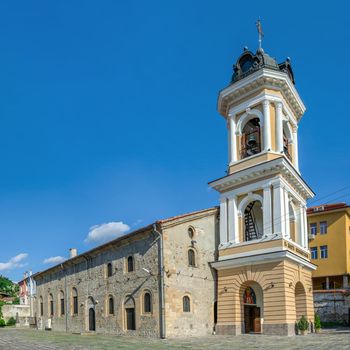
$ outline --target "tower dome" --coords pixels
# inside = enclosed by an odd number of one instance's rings
[[[238,59],[236,63],[233,67],[233,73],[232,77],[231,84],[247,76],[260,69],[265,68],[280,71],[287,73],[293,84],[295,84],[294,77],[289,58],[285,61],[279,64],[277,63],[276,59],[270,56],[261,48],[258,49],[255,55],[245,47],[243,52]]]

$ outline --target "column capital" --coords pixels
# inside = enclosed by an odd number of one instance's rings
[[[281,101],[276,101],[274,102],[276,107],[276,108],[281,110],[283,105]]]
[[[298,129],[298,125],[292,125],[292,131],[293,133],[297,133]]]
[[[266,107],[270,105],[270,101],[267,99],[265,99],[265,101],[264,99],[262,103],[264,107]]]

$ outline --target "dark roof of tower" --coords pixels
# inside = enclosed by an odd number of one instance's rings
[[[287,73],[293,84],[295,84],[293,71],[290,63],[290,59],[288,58],[282,63],[278,64],[277,61],[266,53],[265,53],[263,49],[258,49],[255,55],[250,51],[246,48],[244,48],[244,51],[238,59],[236,63],[233,67],[233,73],[231,83],[233,83],[249,75],[262,68],[266,68]]]

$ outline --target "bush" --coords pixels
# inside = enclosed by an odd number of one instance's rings
[[[6,324],[4,319],[0,319],[0,327],[5,327]]]
[[[316,315],[315,313],[314,324],[315,329],[321,329],[321,322],[320,317],[317,313]]]
[[[306,318],[305,316],[302,316],[299,321],[298,324],[298,329],[302,331],[304,331],[308,330],[309,324],[309,323]]]
[[[17,323],[16,322],[15,318],[11,317],[8,319],[8,320],[6,325],[9,326],[13,326]]]

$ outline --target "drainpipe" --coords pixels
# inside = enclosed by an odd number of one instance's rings
[[[165,339],[166,337],[165,313],[165,305],[164,284],[164,267],[163,246],[163,237],[161,233],[157,230],[156,224],[153,224],[153,230],[159,237],[159,261],[158,266],[159,264],[160,286],[160,291],[159,295],[161,307],[160,318],[160,335],[161,339]]]

